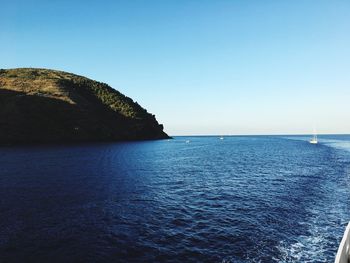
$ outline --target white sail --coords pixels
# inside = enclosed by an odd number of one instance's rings
[[[314,130],[312,139],[309,141],[311,144],[317,144],[318,142],[316,131]]]

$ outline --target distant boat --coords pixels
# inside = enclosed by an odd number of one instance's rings
[[[190,143],[190,140],[186,140],[186,143]]]
[[[317,135],[315,131],[314,131],[312,139],[309,141],[311,144],[317,144],[318,142]]]
[[[220,140],[223,140],[225,138],[222,136],[221,135]]]

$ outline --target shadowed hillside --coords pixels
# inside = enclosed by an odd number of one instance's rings
[[[163,131],[163,126],[158,123],[154,115],[150,114],[136,102],[105,84],[80,76],[60,71],[41,69],[23,68],[19,69],[0,69],[0,143],[48,142],[134,140],[156,139],[169,138]]]

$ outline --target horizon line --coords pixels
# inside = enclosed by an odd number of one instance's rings
[[[311,133],[297,133],[295,134],[201,134],[181,135],[173,135],[167,134],[171,137],[222,137],[220,136],[224,137],[245,136],[310,136],[313,134]],[[321,135],[350,135],[350,133],[318,133],[317,136]]]

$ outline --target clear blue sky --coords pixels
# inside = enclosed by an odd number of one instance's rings
[[[155,115],[170,135],[191,134],[259,134],[310,133],[315,125],[320,133],[350,133],[350,1],[294,0],[286,1],[214,0],[174,0],[76,1],[32,1],[0,1],[0,68],[29,67],[53,68],[76,73],[107,83],[137,101]]]

